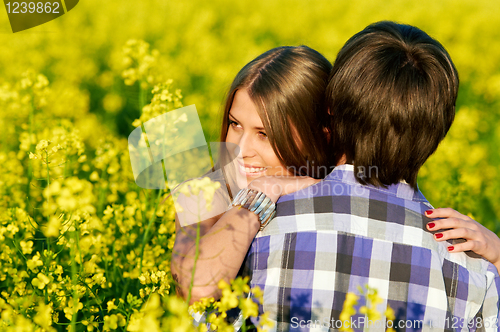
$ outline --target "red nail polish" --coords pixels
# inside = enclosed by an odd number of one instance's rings
[[[431,222],[432,223],[428,223],[428,227],[431,229],[435,227],[435,223]]]
[[[450,252],[454,250],[454,246],[450,246],[446,249],[448,249],[449,252],[450,250]]]
[[[439,239],[443,237],[443,234],[442,233],[439,233],[435,234],[435,236],[438,240]]]
[[[426,209],[425,214],[430,215],[434,212],[431,210],[427,210]]]

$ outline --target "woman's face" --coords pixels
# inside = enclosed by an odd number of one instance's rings
[[[236,166],[240,174],[246,177],[247,181],[249,182],[256,178],[266,175],[293,175],[279,160],[271,146],[256,106],[251,99],[246,89],[239,89],[235,94],[229,114],[229,126],[226,139],[226,142],[237,144],[241,150],[236,160]]]

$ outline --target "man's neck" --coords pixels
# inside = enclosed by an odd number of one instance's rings
[[[345,154],[344,153],[338,162],[336,166],[338,166],[346,164],[347,159]]]

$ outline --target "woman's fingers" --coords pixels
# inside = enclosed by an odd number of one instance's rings
[[[433,220],[427,224],[427,229],[431,231],[436,231],[441,229],[460,228],[468,228],[473,230],[477,230],[477,222],[465,216],[467,219],[452,217],[447,218],[443,219],[437,219]]]
[[[478,241],[468,241],[466,242],[452,245],[448,247],[448,251],[454,253],[458,252],[471,251],[478,253],[477,251],[480,244]]]
[[[430,218],[451,218],[468,219],[472,219],[467,216],[462,214],[455,210],[450,208],[438,208],[436,209],[430,209],[426,211],[425,210],[425,215]]]
[[[458,239],[460,238],[468,240],[478,240],[480,236],[480,234],[476,232],[466,228],[460,228],[456,229],[453,229],[437,233],[434,234],[435,239],[438,241],[445,241],[451,239]]]
[[[472,251],[479,255],[485,256],[485,254],[489,257],[486,252],[487,248],[487,241],[481,232],[477,232],[466,228],[459,228],[441,232],[434,234],[434,238],[439,242],[448,240],[453,239],[464,239],[467,241],[460,243],[455,243],[452,245],[448,246],[448,251],[453,252]]]
[[[429,231],[439,231],[434,234],[435,240],[440,242],[452,239],[465,239],[466,242],[454,244],[447,247],[450,252],[472,251],[486,259],[495,265],[500,273],[500,238],[494,233],[473,219],[450,208],[439,208],[426,211],[425,215],[433,220],[425,225]]]

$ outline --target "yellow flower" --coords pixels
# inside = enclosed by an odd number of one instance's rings
[[[117,309],[117,307],[114,303],[115,299],[112,300],[107,302],[107,311],[110,312],[112,310]]]
[[[367,295],[367,300],[368,298],[372,306],[375,306],[381,303],[383,303],[383,299],[379,296],[378,295],[378,291],[377,289],[366,286],[367,290],[368,290]]]
[[[99,327],[99,323],[95,321],[95,316],[93,315],[91,315],[89,319],[86,319],[82,320],[82,324],[87,327],[88,332],[89,331],[93,331],[94,329]]]
[[[366,286],[366,297],[367,301],[366,306],[362,306],[359,311],[367,316],[368,321],[375,322],[381,319],[381,314],[376,308],[378,304],[383,303],[382,298],[378,296],[378,290],[367,285]]]
[[[387,304],[387,308],[384,314],[387,318],[387,322],[392,321],[394,321],[396,317],[395,316],[394,310],[388,305]],[[395,329],[393,328],[393,324],[391,325],[391,324],[387,324],[387,326],[390,326],[388,325],[392,326],[387,328],[387,332],[395,332]]]
[[[41,302],[37,308],[37,313],[33,319],[35,323],[42,327],[46,330],[50,330],[50,328],[52,324],[52,320],[51,316],[53,311],[51,306]]]
[[[262,304],[263,304],[263,292],[258,285],[251,289],[253,290],[251,290],[254,297]]]
[[[249,298],[245,298],[240,300],[239,306],[240,310],[241,308],[242,314],[245,319],[249,317],[257,317],[259,314],[258,310],[258,306],[253,300]]]
[[[227,282],[222,279],[218,282],[218,288],[222,290],[223,289],[229,289],[230,287],[230,286]]]
[[[122,62],[124,68],[122,72],[122,76],[124,79],[126,85],[133,85],[137,80],[141,81],[141,88],[146,88],[148,83],[153,84],[156,79],[153,73],[160,53],[156,50],[149,51],[149,44],[142,40],[131,39],[127,41],[123,49],[124,56]]]
[[[343,304],[343,308],[339,317],[342,322],[342,326],[340,328],[341,331],[353,331],[353,330],[350,326],[350,319],[356,312],[354,305],[356,305],[359,298],[358,296],[351,292],[347,292],[346,298]]]
[[[38,152],[42,152],[47,151],[48,146],[52,143],[50,140],[41,140],[36,146],[36,151]]]
[[[38,267],[43,265],[43,263],[40,258],[40,254],[38,251],[31,259],[26,262],[28,263],[26,263],[29,269],[36,273],[37,271],[38,273]]]
[[[32,285],[39,288],[39,289],[43,289],[50,281],[50,279],[42,273],[38,273],[37,277],[35,278],[31,281]]]
[[[207,177],[201,179],[200,178],[194,179],[187,181],[180,186],[179,192],[183,194],[188,197],[192,195],[197,196],[199,195],[201,191],[206,203],[207,210],[210,210],[210,206],[213,198],[213,191],[221,185],[217,182],[213,182]]]
[[[60,233],[61,224],[61,220],[60,218],[55,216],[50,216],[49,221],[46,226],[43,230],[44,235],[47,237],[58,237]]]
[[[231,285],[236,295],[241,296],[250,291],[249,284],[248,286],[249,277],[244,277],[246,278],[236,278],[236,279],[232,281]]]
[[[23,240],[20,243],[20,244],[23,254],[31,254],[31,253],[33,249],[33,241],[29,241],[27,242]]]
[[[372,307],[362,306],[361,308],[360,306],[359,312],[366,315],[368,319],[368,321],[375,322],[381,319],[381,315],[379,311]]]
[[[119,314],[114,314],[110,316],[106,315],[104,318],[104,323],[103,330],[106,331],[111,330],[115,330],[120,326],[125,326],[126,324],[126,320],[124,316],[122,314],[118,313]]]
[[[68,306],[64,308],[65,317],[69,320],[71,321],[74,314],[78,312],[79,310],[83,309],[83,304],[82,302],[78,302],[76,309],[73,307],[74,303],[73,299],[69,299],[68,304]]]
[[[259,326],[257,326],[257,328],[258,332],[266,331],[268,330],[274,326],[274,322],[273,321],[269,319],[269,314],[268,312],[264,312],[259,318]]]
[[[198,301],[194,302],[189,308],[195,312],[201,313],[205,311],[206,311],[207,307],[215,302],[215,299],[212,297],[208,298],[203,298]]]

